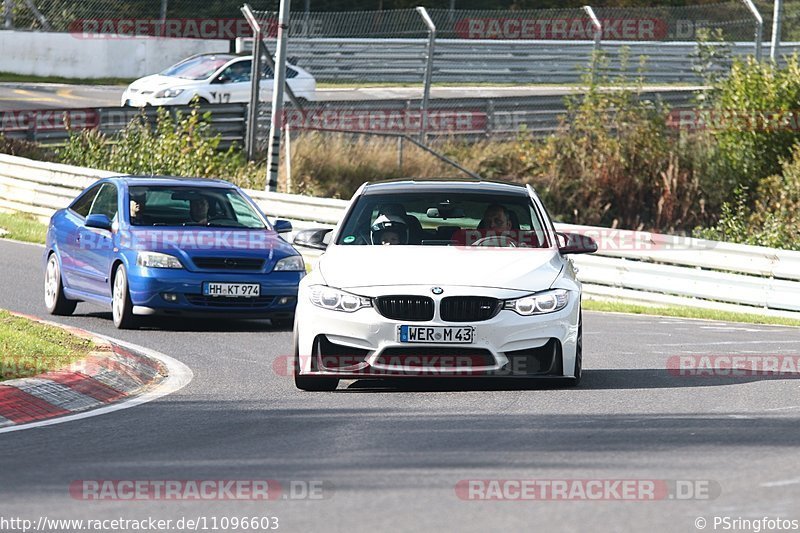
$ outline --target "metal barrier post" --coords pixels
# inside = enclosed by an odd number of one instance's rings
[[[780,46],[781,38],[782,14],[782,0],[774,0],[773,20],[771,41],[770,58],[772,62],[776,62],[778,59],[778,50]]]
[[[755,55],[756,61],[761,61],[762,57],[763,22],[763,19],[752,0],[743,0],[746,6],[754,17],[756,21],[755,40]]]
[[[583,6],[584,11],[590,19],[594,28],[594,39],[591,63],[591,78],[593,83],[596,69],[597,55],[601,45],[602,35],[602,25],[599,19],[596,15],[592,7],[588,5]]]
[[[250,99],[247,116],[247,128],[245,142],[246,154],[249,161],[254,160],[256,150],[260,92],[261,64],[260,60],[261,52],[261,27],[254,14],[249,4],[244,4],[241,9],[254,34],[253,47],[253,58],[251,68],[251,90]]]
[[[267,191],[276,192],[278,175],[281,137],[281,128],[283,121],[283,107],[284,87],[286,76],[287,43],[290,14],[290,0],[281,0],[280,3],[276,51],[272,100],[271,117],[268,151],[268,170]]]
[[[416,8],[429,31],[429,35],[427,47],[426,69],[425,71],[423,97],[421,107],[422,116],[421,117],[420,139],[421,143],[426,141],[429,120],[428,113],[430,94],[432,73],[436,35],[436,28],[432,20],[424,7],[420,6]]]

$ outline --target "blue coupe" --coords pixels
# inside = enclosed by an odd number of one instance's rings
[[[236,186],[220,180],[125,176],[100,180],[82,192],[67,208],[57,211],[50,220],[45,249],[45,304],[50,314],[65,315],[73,313],[78,302],[85,301],[111,308],[115,325],[119,328],[134,328],[142,315],[220,315],[226,317],[264,317],[279,325],[287,325],[293,321],[299,283],[305,274],[304,261],[297,251],[278,234],[292,231],[291,222],[277,219],[272,225],[253,201]]]

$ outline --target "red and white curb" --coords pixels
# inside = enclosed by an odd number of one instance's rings
[[[0,382],[0,433],[54,424],[94,416],[148,402],[181,389],[191,381],[193,373],[186,365],[164,354],[125,342],[24,315],[20,316],[63,328],[80,337],[92,340],[96,348],[87,357],[64,368],[28,378],[15,379]]]

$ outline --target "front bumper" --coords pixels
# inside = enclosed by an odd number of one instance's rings
[[[534,316],[521,316],[510,310],[502,310],[489,320],[461,324],[439,320],[437,312],[432,321],[412,322],[385,318],[373,307],[350,313],[322,309],[311,304],[301,291],[298,307],[295,336],[295,362],[301,375],[337,377],[341,379],[353,379],[369,377],[573,377],[580,308],[580,292],[573,291],[567,306],[559,312]],[[458,327],[469,325],[474,327],[474,341],[470,344],[405,343],[398,340],[398,326],[405,325]]]
[[[193,272],[182,269],[154,269],[135,266],[129,269],[128,278],[130,292],[135,314],[142,315],[154,315],[159,314],[189,316],[198,315],[225,315],[288,318],[294,313],[297,302],[298,285],[305,272],[273,272],[265,274],[259,274],[235,272]],[[260,283],[260,296],[255,298],[232,298],[204,296],[201,291],[205,282],[242,283]],[[176,301],[168,301],[163,295],[172,294],[177,296]]]

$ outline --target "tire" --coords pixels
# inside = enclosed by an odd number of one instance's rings
[[[127,274],[124,265],[120,264],[116,269],[114,279],[112,286],[112,315],[115,326],[119,329],[136,329],[138,325],[138,320],[133,314],[133,307],[130,295],[127,279]]]
[[[74,311],[78,302],[65,297],[63,289],[63,282],[61,276],[59,263],[55,253],[51,253],[47,263],[44,282],[44,293],[45,305],[50,315],[64,316],[71,315]]]
[[[578,336],[576,342],[576,353],[574,371],[574,377],[570,380],[569,387],[575,387],[580,384],[582,377],[582,312],[579,312]]]
[[[304,376],[300,375],[299,341],[296,329],[294,335],[294,380],[296,388],[304,391],[315,392],[330,392],[335,390],[338,385],[339,379],[335,378],[312,376]]]

